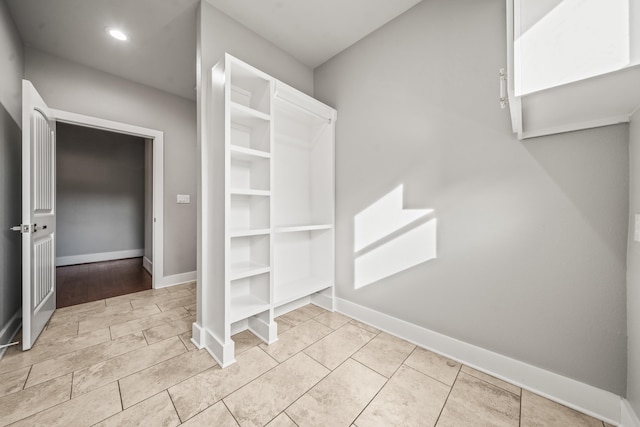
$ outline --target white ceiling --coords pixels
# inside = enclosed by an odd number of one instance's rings
[[[309,67],[314,68],[318,66],[418,3],[422,0],[242,0],[206,0],[212,5],[287,52]]]
[[[190,99],[195,99],[196,13],[199,0],[5,0],[24,42],[29,45],[57,56],[172,93]],[[422,0],[208,0],[211,4],[312,68],[316,67]],[[126,43],[120,43],[106,36],[104,29],[109,26],[118,26],[130,34],[131,40]]]

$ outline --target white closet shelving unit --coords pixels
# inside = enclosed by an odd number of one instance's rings
[[[206,105],[210,122],[201,138],[201,209],[200,214],[198,319],[194,326],[194,340],[199,347],[206,347],[223,368],[235,361],[232,334],[248,329],[268,344],[277,340],[277,324],[274,317],[310,301],[333,311],[334,305],[334,137],[335,110],[227,54],[212,70],[210,97]]]

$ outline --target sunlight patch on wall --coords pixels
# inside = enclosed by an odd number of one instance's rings
[[[354,218],[354,249],[355,253],[354,270],[354,285],[357,289],[432,259],[436,258],[436,227],[437,221],[432,215],[434,211],[430,209],[403,209],[403,185],[401,185],[359,213]]]
[[[517,96],[577,81],[621,69],[630,64],[630,23],[629,0],[562,0],[559,4],[516,38],[514,47],[515,75],[515,91]],[[540,7],[539,0],[515,0],[519,7],[519,16],[523,21]]]

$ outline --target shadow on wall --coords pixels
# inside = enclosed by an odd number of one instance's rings
[[[382,197],[362,211],[354,216],[354,287],[357,289],[393,275],[430,260],[436,258],[436,220],[433,216],[433,209],[405,209],[403,204],[404,186],[400,185],[395,189]]]
[[[523,141],[522,145],[537,163],[547,173],[543,176],[548,177],[605,245],[609,248],[617,262],[626,265],[627,245],[628,199],[629,177],[628,144],[628,126],[624,124],[575,132],[571,134],[555,135]]]
[[[0,333],[2,328],[21,307],[21,240],[20,233],[10,231],[10,227],[20,224],[21,220],[21,130],[4,107],[0,103],[0,157],[1,161],[0,174],[0,309]]]

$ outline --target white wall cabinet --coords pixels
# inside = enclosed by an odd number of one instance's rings
[[[627,122],[640,103],[640,87],[637,83],[640,76],[640,31],[637,24],[640,18],[640,0],[507,0],[507,58],[508,94],[513,130],[522,139]]]
[[[248,328],[266,343],[277,341],[277,324],[273,318],[302,304],[312,302],[333,311],[334,304],[334,142],[335,110],[227,54],[213,69],[205,106],[209,120],[200,139],[201,171],[198,256],[198,317],[193,330],[194,340],[199,347],[205,347],[224,368],[235,361],[233,335]]]

